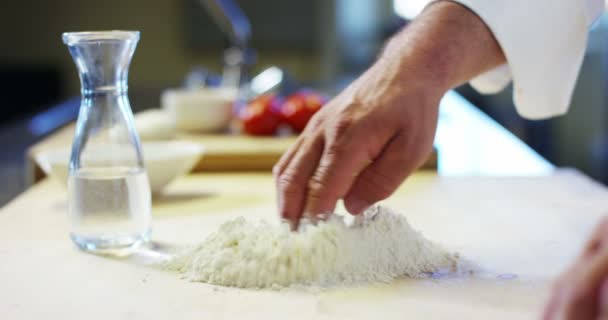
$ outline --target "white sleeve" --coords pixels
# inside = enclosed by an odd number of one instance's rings
[[[518,113],[527,119],[539,119],[564,114],[568,109],[586,47],[588,29],[604,10],[604,0],[451,0],[467,7],[478,15],[490,29],[500,45],[508,63],[473,79],[470,83],[479,93],[494,93],[501,90],[513,79],[514,88],[513,97]]]

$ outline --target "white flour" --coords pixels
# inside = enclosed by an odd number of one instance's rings
[[[457,258],[426,238],[419,232],[412,229],[405,218],[389,209],[380,207],[367,210],[362,219],[358,219],[353,223],[347,223],[343,217],[333,216],[329,221],[303,225],[299,232],[290,232],[287,224],[277,226],[264,221],[254,223],[242,217],[227,222],[200,244],[177,255],[167,264],[167,268],[183,272],[187,279],[220,285],[252,288],[281,287],[306,285],[315,286],[326,286],[374,282],[387,282],[399,276],[422,277],[427,273],[447,269],[453,270],[456,266]]]

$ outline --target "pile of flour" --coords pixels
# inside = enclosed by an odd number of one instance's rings
[[[291,232],[287,224],[273,225],[265,221],[252,222],[242,217],[227,222],[200,244],[178,254],[167,263],[167,268],[182,272],[187,279],[220,285],[250,288],[283,287],[307,285],[314,286],[328,286],[374,282],[387,282],[399,276],[420,277],[427,273],[446,269],[452,270],[456,267],[457,257],[447,252],[439,246],[423,237],[421,233],[411,228],[404,216],[382,207],[374,207],[364,213],[363,217],[350,222],[338,215],[317,224],[304,223],[298,232]]]

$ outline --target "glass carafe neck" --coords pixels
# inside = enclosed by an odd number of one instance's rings
[[[135,31],[106,31],[102,32],[85,32],[63,33],[63,41],[68,47],[77,67],[81,83],[81,94],[85,96],[108,93],[121,94],[126,93],[128,88],[127,83],[129,65],[139,39],[139,32]]]

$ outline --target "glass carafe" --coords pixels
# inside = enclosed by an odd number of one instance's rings
[[[68,47],[79,73],[82,97],[69,166],[68,191],[68,212],[71,225],[70,236],[78,247],[84,250],[100,253],[115,253],[129,252],[148,240],[150,230],[151,210],[151,195],[140,144],[127,94],[128,69],[139,38],[139,31],[104,31],[63,33],[63,41]]]

